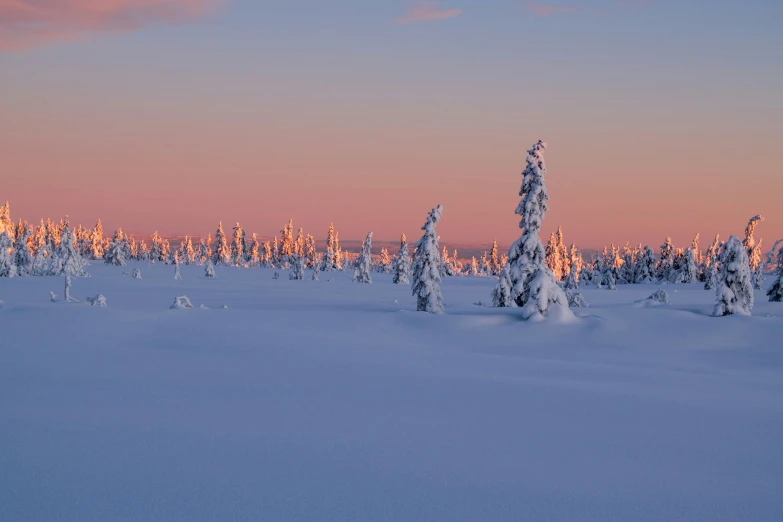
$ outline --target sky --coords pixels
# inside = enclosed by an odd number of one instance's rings
[[[376,239],[416,238],[430,208],[443,203],[442,242],[464,244],[510,243],[520,235],[515,209],[527,150],[538,139],[546,140],[550,210],[544,222],[544,236],[561,224],[566,240],[590,249],[629,241],[658,247],[666,236],[685,246],[697,232],[707,244],[716,233],[741,235],[749,218],[757,213],[767,218],[756,231],[768,247],[783,233],[783,3],[777,0],[566,0],[554,2],[515,0],[285,0],[0,0],[0,199],[11,201],[12,218],[70,217],[71,222],[92,225],[99,216],[108,230],[121,226],[129,232],[206,235],[222,220],[229,229],[237,220],[250,232],[273,235],[289,220],[320,238],[333,221],[343,239],[360,239],[371,229]]]

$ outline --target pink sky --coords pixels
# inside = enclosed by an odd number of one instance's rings
[[[207,235],[221,219],[227,227],[239,220],[249,232],[274,235],[289,218],[321,239],[332,221],[345,239],[361,239],[371,229],[378,239],[393,240],[403,233],[414,239],[430,208],[443,203],[442,240],[452,244],[510,243],[520,235],[515,209],[526,150],[540,137],[548,142],[550,209],[544,224],[545,235],[561,224],[567,240],[588,248],[629,241],[658,247],[667,235],[683,246],[698,232],[706,243],[715,235],[741,234],[749,217],[760,213],[767,218],[757,231],[768,245],[783,235],[782,111],[779,99],[780,74],[748,59],[769,49],[746,35],[718,54],[703,54],[725,42],[725,32],[699,36],[709,39],[680,43],[658,37],[655,6],[594,16],[573,10],[531,9],[547,3],[523,3],[514,11],[469,12],[456,2],[401,2],[391,10],[347,11],[334,21],[314,2],[310,11],[235,2],[134,0],[42,2],[35,14],[27,1],[0,0],[0,41],[13,42],[0,57],[0,157],[3,161],[0,199],[11,201],[13,216],[33,221],[70,215],[72,222],[92,225],[99,216],[108,230],[120,226],[132,232]],[[544,43],[534,54],[519,37],[521,27]],[[727,75],[724,68],[747,69],[744,75]],[[590,29],[595,22],[606,30],[599,36]],[[32,31],[26,17],[37,21]]]

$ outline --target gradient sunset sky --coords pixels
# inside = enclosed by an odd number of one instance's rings
[[[629,241],[658,247],[668,234],[682,247],[698,232],[705,244],[717,233],[741,235],[748,218],[759,213],[767,218],[756,230],[768,248],[783,232],[783,3],[779,0],[647,0],[528,2],[521,0],[446,0],[439,2],[387,0],[0,0],[0,199],[11,201],[12,217],[32,221],[69,214],[72,222],[92,225],[99,216],[108,231],[120,226],[131,232],[207,235],[221,219],[228,228],[237,220],[250,232],[274,235],[289,218],[321,240],[332,220],[344,239],[360,239],[371,229],[378,240],[417,235],[430,208],[445,205],[440,234],[445,243],[509,243],[520,235],[515,209],[527,149],[539,138],[546,140],[550,210],[543,225],[545,234],[562,224],[566,241],[588,248]]]

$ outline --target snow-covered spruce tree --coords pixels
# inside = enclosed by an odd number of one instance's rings
[[[749,220],[745,230],[745,237],[742,244],[746,251],[749,260],[749,264],[751,271],[756,269],[760,261],[760,250],[757,246],[754,237],[755,229],[759,222],[763,222],[764,218],[760,215],[756,215]]]
[[[289,274],[289,280],[304,280],[304,275],[303,258],[299,256],[295,251],[290,257],[291,270]]]
[[[579,281],[578,274],[578,270],[576,266],[572,265],[571,269],[568,276],[564,281],[563,286],[565,290],[576,290],[579,288],[578,281]]]
[[[60,243],[51,257],[50,268],[50,274],[57,276],[64,274],[68,274],[74,276],[87,276],[85,269],[86,261],[79,253],[74,244],[74,236],[67,225],[62,232]]]
[[[628,242],[626,242],[623,250],[622,259],[622,263],[619,270],[619,282],[623,284],[632,284],[635,280],[635,263],[636,255]]]
[[[90,239],[91,239],[90,246],[90,259],[97,260],[103,258],[104,251],[103,247],[104,243],[104,234],[101,220],[99,218],[92,232]]]
[[[335,264],[335,232],[333,223],[330,223],[326,243],[326,250],[323,257],[322,272],[331,271],[336,269]]]
[[[231,252],[230,257],[230,263],[235,266],[241,266],[244,262],[244,247],[243,242],[244,232],[239,222],[238,221],[233,229],[232,242],[230,249]]]
[[[7,233],[8,239],[13,242],[15,238],[15,229],[10,213],[10,204],[6,201],[5,205],[0,205],[0,234],[4,232]]]
[[[339,245],[339,232],[336,230],[334,238],[334,249],[335,247],[334,256],[334,270],[343,270],[343,253]]]
[[[569,274],[564,283],[565,293],[568,300],[568,306],[571,308],[585,308],[589,306],[583,295],[579,290],[578,278],[579,270],[576,265],[572,264],[570,268]]]
[[[669,281],[671,277],[671,274],[674,268],[675,250],[670,237],[667,237],[665,241],[661,246],[660,260],[659,261],[657,271],[657,277],[662,281]]]
[[[558,226],[556,234],[558,256],[561,262],[560,265],[560,274],[555,273],[556,278],[561,281],[568,277],[570,270],[570,259],[568,251],[564,241],[562,226]]]
[[[222,225],[222,221],[221,221],[216,232],[215,245],[212,258],[214,266],[229,266],[231,262],[231,249],[228,244]]]
[[[12,277],[16,276],[16,266],[14,263],[14,255],[13,242],[7,229],[0,233],[0,277]],[[3,206],[0,206],[0,210],[2,210]]]
[[[679,281],[682,283],[696,283],[700,280],[698,266],[696,259],[696,250],[692,247],[685,251],[679,274]]]
[[[372,261],[371,246],[372,248],[372,239],[373,233],[369,231],[363,244],[362,250],[358,258],[355,263],[355,268],[353,278],[353,282],[364,283],[372,283],[371,273]]]
[[[390,256],[386,248],[382,248],[378,261],[377,268],[378,272],[385,273],[390,273],[392,270],[392,261]]]
[[[304,254],[305,250],[304,245],[305,245],[305,241],[302,228],[300,228],[297,233],[297,237],[294,243],[294,253],[302,260],[302,264],[305,265]]]
[[[17,275],[22,276],[33,275],[33,257],[28,244],[31,232],[29,229],[25,228],[23,232],[17,235],[14,257],[14,263],[16,267]]]
[[[210,278],[214,278],[216,277],[214,264],[212,261],[212,259],[208,259],[205,268],[205,277]]]
[[[698,232],[693,239],[691,248],[693,248],[694,252],[694,259],[697,266],[700,266],[702,262],[702,256],[699,245],[700,234]]]
[[[473,276],[478,276],[480,273],[479,265],[477,260],[475,256],[472,256],[471,262],[468,264],[467,269],[467,274]]]
[[[645,246],[639,256],[635,265],[635,269],[634,282],[637,284],[649,284],[655,282],[655,271],[656,263],[654,251],[649,246]]]
[[[493,240],[493,245],[487,260],[487,269],[488,275],[496,276],[499,275],[501,267],[499,260],[499,253],[498,249],[497,240]]]
[[[766,254],[766,260],[764,264],[766,269],[776,269],[780,267],[780,263],[776,264],[775,257],[775,252],[778,251],[778,247],[783,243],[783,238],[777,240],[773,245],[772,249]]]
[[[777,257],[777,265],[774,274],[774,280],[773,284],[768,291],[766,295],[768,296],[770,302],[779,302],[783,301],[783,247],[781,247],[778,252]]]
[[[512,284],[510,278],[510,266],[508,264],[501,269],[498,282],[492,293],[492,302],[494,307],[516,307],[516,303],[513,298],[512,293]]]
[[[417,299],[417,311],[422,311],[437,314],[443,313],[443,302],[440,287],[441,280],[438,266],[439,262],[439,248],[436,227],[442,216],[443,209],[442,205],[438,205],[429,213],[426,221],[422,228],[424,233],[417,243],[413,258],[412,275],[413,279],[412,286],[412,293]]]
[[[33,259],[32,271],[31,275],[38,276],[44,276],[48,274],[48,259],[50,256],[49,246],[44,243],[37,251]]]
[[[246,259],[250,267],[256,267],[260,265],[260,248],[261,246],[256,233],[253,233],[249,244]]]
[[[280,256],[280,262],[283,264],[290,263],[289,258],[294,254],[294,248],[293,225],[291,218],[281,231]]]
[[[601,273],[602,285],[606,286],[608,290],[615,290],[617,282],[620,276],[620,268],[619,249],[612,244],[610,249],[606,255],[606,259],[602,264],[602,275]]]
[[[716,304],[714,310],[714,316],[721,316],[733,314],[750,315],[754,302],[753,290],[750,278],[750,268],[746,249],[736,236],[731,236],[721,249],[719,260],[719,272],[717,277]]]
[[[703,257],[702,264],[702,273],[703,271],[705,282],[707,278],[707,273],[712,264],[717,258],[719,252],[720,246],[720,239],[718,233],[715,238]]]
[[[157,231],[154,231],[151,237],[151,244],[149,257],[151,262],[162,261],[161,252],[162,249],[161,244],[161,239]]]
[[[550,269],[557,279],[561,271],[562,260],[559,257],[560,251],[557,244],[557,239],[555,233],[551,233],[545,249],[546,265]]]
[[[400,247],[394,269],[393,282],[395,284],[409,284],[409,278],[411,267],[411,262],[406,235],[402,233]]]
[[[523,196],[514,213],[522,217],[519,225],[523,232],[522,236],[511,247],[509,253],[509,277],[512,284],[512,297],[516,305],[522,308],[522,316],[526,319],[548,315],[550,307],[556,306],[567,310],[567,299],[563,291],[558,285],[552,272],[547,268],[544,248],[539,237],[540,228],[548,207],[547,202],[549,198],[546,190],[545,181],[546,168],[544,159],[545,143],[539,140],[528,152],[519,196]]]
[[[305,238],[304,247],[305,266],[311,269],[315,269],[318,262],[318,258],[314,238],[311,234],[307,234]]]
[[[126,266],[126,250],[124,245],[125,241],[123,232],[120,227],[115,233],[109,247],[104,254],[104,258],[105,264],[116,266]]]

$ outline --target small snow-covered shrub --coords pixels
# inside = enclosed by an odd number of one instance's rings
[[[94,307],[106,307],[107,305],[105,296],[99,294],[94,297],[88,297],[86,300]]]
[[[134,268],[132,274],[132,278],[137,279],[142,279],[141,273],[140,269],[136,268]]]
[[[317,266],[315,266],[314,270],[313,268],[312,279],[314,281],[318,281],[319,279],[319,270]]]
[[[191,302],[187,296],[179,296],[174,298],[174,302],[169,309],[177,309],[194,308]]]
[[[568,306],[571,308],[586,308],[590,306],[585,299],[582,293],[577,290],[567,290],[566,294],[568,301]]]
[[[277,270],[275,270],[273,274],[273,279],[275,279],[275,280],[280,278],[280,272]]]
[[[670,299],[667,292],[662,289],[658,289],[658,290],[646,298],[648,300],[657,303],[666,304],[670,303]]]

